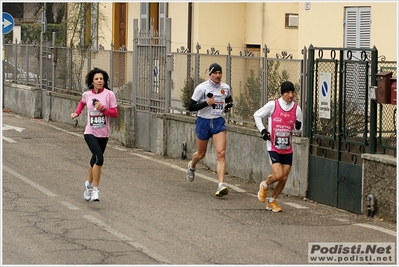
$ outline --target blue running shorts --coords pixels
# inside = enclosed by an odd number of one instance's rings
[[[206,119],[199,117],[197,117],[196,122],[196,133],[197,137],[201,140],[206,140],[210,139],[213,135],[226,130],[225,122],[225,118],[221,117],[214,119]]]

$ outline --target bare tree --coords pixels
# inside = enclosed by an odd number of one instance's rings
[[[48,2],[44,3],[37,3],[34,7],[34,15],[38,17],[42,14],[42,13],[45,8],[46,14],[46,19],[47,23],[52,24],[58,24],[62,23],[65,18],[66,9],[67,3],[57,3]]]

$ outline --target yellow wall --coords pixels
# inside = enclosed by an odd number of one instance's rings
[[[232,53],[237,54],[245,48],[245,36],[246,22],[245,18],[246,14],[246,3],[237,3],[233,2],[229,3],[209,3],[193,2],[193,19],[194,23],[193,30],[193,42],[199,42],[201,46],[201,52],[206,53],[207,49],[214,48],[220,52],[220,54],[227,54],[227,47],[229,42],[233,49]]]
[[[298,34],[298,29],[285,29],[285,14],[288,13],[298,14],[298,3],[266,3],[263,9],[264,22],[265,26],[263,34],[264,38],[259,41],[266,45],[271,50],[267,57],[276,57],[276,54],[281,54],[282,51],[286,51],[288,54],[292,54],[294,58],[300,57],[297,50]]]
[[[133,21],[134,19],[138,19],[138,26],[140,26],[140,3],[138,2],[127,2],[127,23],[128,27],[127,36],[127,43],[126,45],[128,50],[133,50],[133,39],[134,35],[133,30],[134,32]]]
[[[100,37],[98,43],[105,47],[104,48],[104,49],[109,50],[111,49],[112,35],[112,26],[113,21],[112,10],[113,5],[112,2],[101,2],[99,5],[99,14],[102,14],[104,18],[103,17],[104,21],[100,23],[99,32],[100,33],[98,33]]]
[[[188,48],[187,42],[188,24],[188,2],[172,2],[168,4],[168,17],[172,18],[171,24],[172,30],[171,37],[172,41],[171,48],[171,52],[175,52],[183,46],[184,48]],[[196,43],[194,38],[194,43],[190,49],[195,52]]]
[[[260,45],[261,49],[266,45],[271,50],[267,57],[274,57],[284,51],[296,58],[302,58],[302,49],[311,45],[321,47],[344,47],[344,15],[345,7],[354,6],[370,6],[372,22],[371,27],[371,45],[377,47],[379,54],[386,56],[387,60],[397,60],[397,3],[393,2],[325,2],[311,1],[309,10],[305,10],[305,2],[193,2],[193,22],[191,51],[195,53],[197,42],[201,45],[200,53],[204,53],[212,47],[219,50],[220,54],[227,54],[227,47],[229,42],[233,49],[232,54],[237,55],[246,48],[246,44]],[[187,49],[188,15],[188,2],[169,2],[168,7],[168,17],[172,18],[172,51],[175,52],[183,46]],[[131,51],[133,44],[133,19],[140,19],[140,2],[128,2],[128,16],[127,49]],[[285,29],[285,13],[299,13],[299,29]],[[101,10],[112,18],[112,3],[105,2],[100,5]],[[104,37],[108,40],[112,40],[110,30],[104,29]],[[99,42],[109,49],[111,41]],[[113,19],[107,28],[112,29]]]
[[[343,47],[344,43],[344,31],[345,7],[358,6],[371,7],[371,47],[376,46],[380,55],[385,55],[387,59],[393,61],[397,59],[397,4],[384,2],[371,2],[341,3],[311,2],[310,10],[305,10],[304,3],[300,4],[299,9],[299,21],[298,50],[302,49],[304,46],[309,47],[310,44],[317,47]]]

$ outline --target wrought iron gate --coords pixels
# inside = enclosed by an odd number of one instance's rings
[[[309,177],[308,198],[324,204],[360,214],[362,210],[362,154],[370,151],[370,143],[375,142],[370,136],[370,124],[374,124],[375,105],[370,104],[368,92],[377,68],[377,51],[372,49],[324,48],[318,48],[310,46],[309,50],[308,69],[308,86],[306,134],[310,141]]]
[[[157,113],[168,113],[170,105],[170,74],[166,67],[167,57],[171,49],[171,18],[166,19],[166,32],[154,32],[152,25],[150,31],[140,31],[138,27],[138,19],[134,20],[133,72],[133,99],[132,103],[135,108],[135,146],[152,151],[156,151],[157,125]]]

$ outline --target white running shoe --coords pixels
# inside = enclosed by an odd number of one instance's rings
[[[90,202],[91,201],[100,201],[99,198],[99,189],[93,189],[91,196]]]
[[[220,185],[222,186],[218,186],[217,191],[216,190],[215,196],[220,197],[224,197],[222,196],[228,195],[228,188],[224,185]]]
[[[192,170],[191,167],[191,162],[192,162],[191,160],[188,164],[187,175],[187,177],[186,175],[188,181],[193,182],[195,178],[195,170]]]
[[[89,201],[91,198],[93,188],[92,185],[89,184],[88,181],[85,181],[84,186],[85,190],[83,196],[86,201]]]

